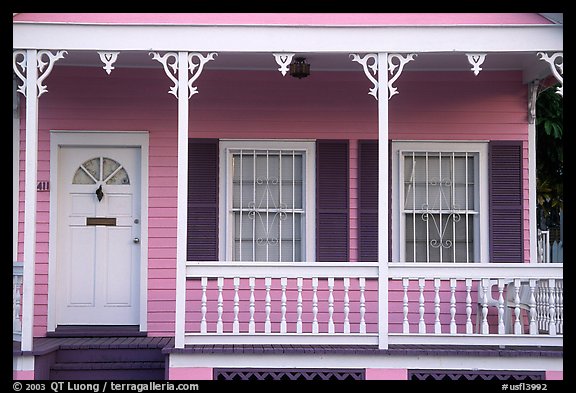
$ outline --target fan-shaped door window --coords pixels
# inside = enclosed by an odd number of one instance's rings
[[[103,183],[109,185],[129,185],[130,182],[128,174],[123,166],[113,159],[105,157],[96,157],[85,161],[75,172],[72,183],[75,184],[92,184]]]

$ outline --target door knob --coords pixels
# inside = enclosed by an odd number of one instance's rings
[[[133,242],[137,244],[140,243],[140,239],[137,237],[136,236],[133,240]]]

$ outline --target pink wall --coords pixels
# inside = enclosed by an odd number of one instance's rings
[[[448,25],[457,24],[547,24],[552,23],[545,18],[535,13],[387,13],[198,13],[194,14],[186,13],[22,13],[14,16],[13,21],[41,22],[82,23],[141,24],[148,24],[237,25],[324,25],[328,26],[365,25],[423,25],[444,24]]]
[[[38,181],[49,180],[49,130],[97,130],[150,131],[149,180],[149,227],[148,330],[153,335],[173,335],[175,289],[176,199],[177,169],[177,100],[167,92],[172,83],[160,68],[148,69],[115,69],[109,77],[101,68],[76,68],[57,65],[46,82],[50,91],[41,97],[39,107],[39,164]],[[370,84],[362,72],[332,72],[316,73],[302,80],[282,76],[276,71],[206,71],[197,82],[199,93],[190,100],[190,136],[214,138],[262,138],[375,139],[377,135],[377,103],[368,93]],[[392,139],[481,139],[523,140],[527,155],[526,87],[522,85],[520,72],[481,73],[477,77],[470,72],[405,72],[396,83],[400,93],[390,101],[390,135]],[[45,335],[47,319],[49,193],[38,193],[35,336]],[[22,258],[24,191],[24,157],[25,141],[22,137],[21,146],[19,260]],[[528,239],[528,174],[526,168],[524,176],[525,212],[525,239]],[[356,213],[352,210],[351,236],[355,234]],[[353,142],[351,148],[352,168],[357,155]],[[351,174],[352,196],[356,195],[356,183]],[[528,259],[529,243],[525,241],[525,258]],[[25,130],[25,120],[20,125]]]

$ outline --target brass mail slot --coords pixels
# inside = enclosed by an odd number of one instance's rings
[[[106,226],[116,226],[116,218],[96,217],[87,217],[86,220],[86,225],[89,226],[99,225]]]

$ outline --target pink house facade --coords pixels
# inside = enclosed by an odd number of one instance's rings
[[[563,265],[538,263],[536,244],[535,103],[539,91],[550,86],[563,94],[563,26],[559,14],[45,14],[23,13],[13,15],[14,104],[13,371],[14,379],[298,379],[349,379],[504,378],[512,380],[563,379]],[[294,78],[289,69],[301,57],[310,65],[310,76]]]

